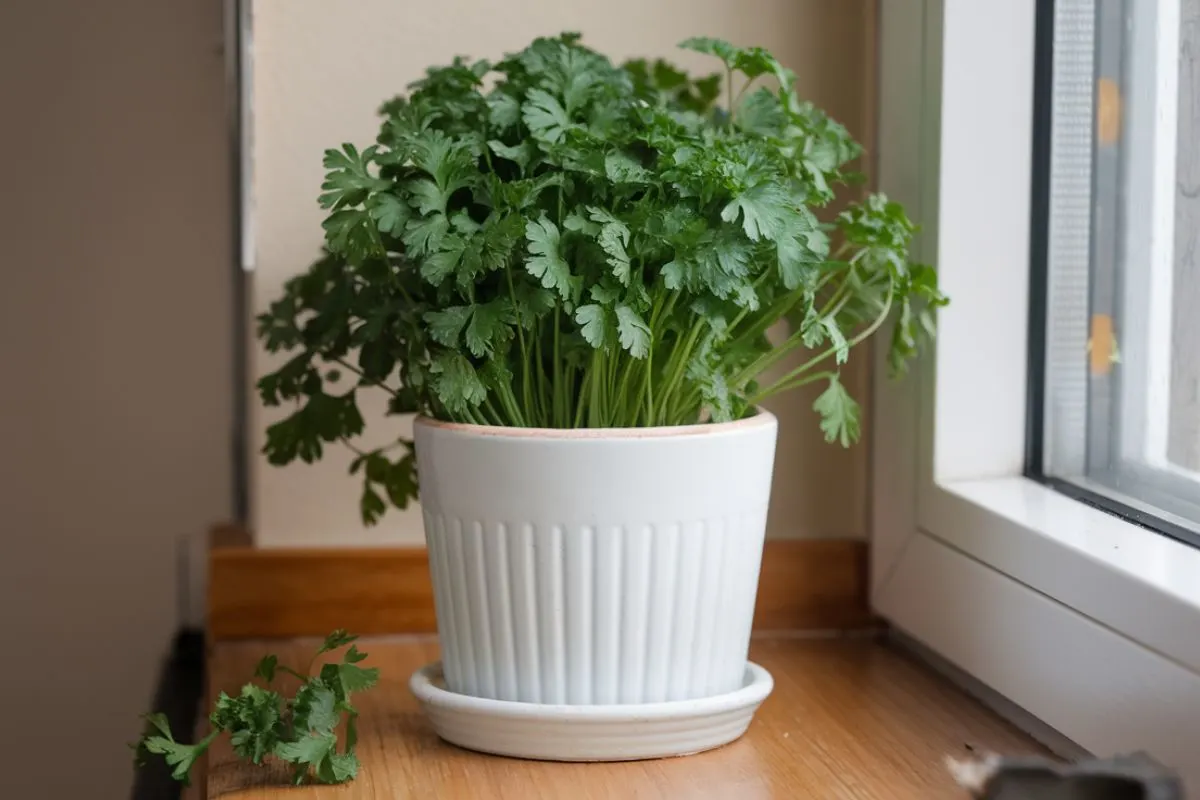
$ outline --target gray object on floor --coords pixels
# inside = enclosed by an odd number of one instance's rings
[[[947,762],[958,782],[980,800],[1184,800],[1183,785],[1175,774],[1146,755],[1139,753],[1130,755],[1065,764],[1042,758],[1007,758],[993,757],[977,762]]]

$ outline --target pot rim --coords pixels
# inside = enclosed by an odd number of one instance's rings
[[[777,418],[769,411],[757,406],[754,415],[735,421],[719,423],[700,423],[672,426],[594,428],[550,428],[483,425],[442,421],[419,414],[414,420],[414,426],[484,436],[517,439],[555,439],[578,440],[613,439],[658,439],[707,436],[729,433],[777,425]]]

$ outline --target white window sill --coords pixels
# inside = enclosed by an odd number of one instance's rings
[[[995,479],[956,481],[938,484],[921,499],[920,527],[928,534],[1194,672],[1200,673],[1200,551],[1094,508],[1025,478],[1008,477]]]
[[[873,434],[872,601],[882,617],[1084,749],[1102,755],[1143,750],[1180,769],[1186,781],[1200,785],[1196,746],[1200,739],[1200,553],[1019,477],[1022,468],[1028,407],[1031,190],[1037,3],[981,3],[970,0],[896,0],[881,4],[879,187],[911,208],[922,226],[918,257],[938,266],[942,286],[953,302],[940,315],[936,353],[914,369],[914,380],[886,382],[886,359],[877,354]],[[987,186],[989,215],[978,213],[979,186]]]

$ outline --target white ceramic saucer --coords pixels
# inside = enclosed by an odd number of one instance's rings
[[[732,692],[703,699],[627,705],[578,705],[540,704],[486,699],[453,693],[445,688],[441,662],[434,662],[415,672],[410,680],[410,689],[422,705],[438,736],[467,749],[506,756],[553,761],[623,761],[686,755],[714,748],[735,740],[745,732],[755,711],[773,689],[773,677],[762,667],[748,661],[742,687]]]

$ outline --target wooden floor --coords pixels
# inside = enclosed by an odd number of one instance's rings
[[[367,640],[359,645],[383,671],[381,686],[354,699],[361,709],[359,753],[364,769],[350,786],[288,788],[286,771],[269,766],[258,768],[237,764],[223,739],[210,755],[205,789],[208,797],[304,800],[396,800],[400,798],[672,798],[759,800],[763,798],[856,798],[884,800],[966,798],[952,783],[942,763],[946,755],[965,757],[990,751],[1014,754],[1043,753],[1038,745],[923,666],[881,644],[864,639],[755,639],[750,656],[773,674],[776,686],[742,739],[719,750],[686,758],[616,764],[566,764],[531,762],[474,754],[439,741],[430,729],[406,686],[410,673],[438,656],[434,639]],[[307,642],[221,644],[211,657],[212,691],[238,689],[264,653],[277,652],[282,663],[304,665],[311,650]]]

